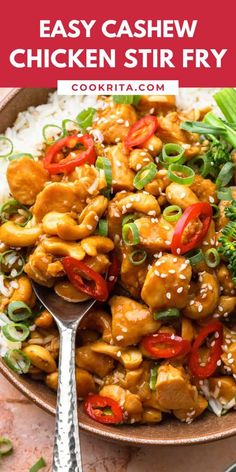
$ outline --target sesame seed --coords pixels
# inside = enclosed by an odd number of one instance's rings
[[[203,306],[200,304],[199,303],[198,310],[199,313],[203,311]]]
[[[167,276],[167,274],[163,273],[159,276],[162,278],[166,278]]]
[[[116,340],[119,341],[125,338],[124,337],[123,335],[118,335],[117,337],[116,335]]]
[[[179,254],[181,253],[181,249],[179,248],[178,247],[176,251],[178,255]]]
[[[93,228],[93,226],[91,225],[86,225],[88,230],[92,230]]]
[[[179,287],[177,290],[177,294],[178,292],[179,294],[183,292],[183,287]]]
[[[136,166],[136,169],[137,171],[141,169],[142,168],[142,164],[140,163],[139,162]]]
[[[233,364],[234,363],[234,359],[229,359],[228,362],[229,364]]]
[[[218,339],[219,337],[219,332],[217,330],[215,333],[215,338]]]
[[[171,300],[169,299],[171,299],[171,294],[172,293],[168,292],[166,294],[167,299]]]
[[[168,272],[171,274],[175,274],[176,271],[174,269],[170,269]]]
[[[220,358],[217,362],[217,366],[221,366],[222,362]]]
[[[209,197],[209,201],[210,203],[214,203],[214,197],[210,196]]]

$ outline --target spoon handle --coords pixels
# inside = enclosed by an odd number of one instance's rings
[[[62,323],[58,322],[58,326],[60,334],[60,347],[59,370],[56,419],[54,448],[53,457],[53,465],[52,472],[82,472],[82,467],[80,447],[78,423],[76,386],[75,375],[75,339],[77,326],[73,325],[69,327],[65,327]]]

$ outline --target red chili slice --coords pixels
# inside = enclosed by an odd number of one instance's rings
[[[115,285],[120,271],[120,264],[118,259],[116,255],[113,253],[111,261],[111,264],[108,271],[107,282],[108,289],[109,293],[111,292]]]
[[[190,342],[182,338],[182,337],[167,333],[154,333],[156,334],[149,335],[144,337],[141,343],[143,347],[152,357],[156,359],[161,358],[169,358],[176,357],[182,355],[186,355],[190,351],[191,347]],[[161,343],[170,347],[160,347]]]
[[[43,160],[44,168],[51,174],[65,173],[69,173],[73,171],[75,167],[80,166],[86,163],[90,164],[94,164],[96,159],[96,154],[94,146],[94,142],[91,136],[86,134],[80,137],[76,135],[68,136],[61,139],[49,147]],[[70,150],[69,154],[58,162],[53,162],[55,159],[58,153],[62,152],[63,148],[68,148]],[[79,144],[81,144],[87,149],[82,151],[77,155],[75,150],[75,156],[71,155],[73,154],[72,150]]]
[[[85,412],[93,419],[100,423],[109,424],[115,424],[122,423],[123,419],[123,413],[119,403],[114,400],[110,398],[99,395],[89,395],[86,399],[84,405]]]
[[[193,249],[201,243],[208,231],[211,222],[212,216],[212,208],[210,204],[206,202],[200,202],[189,206],[178,221],[175,227],[171,245],[171,250],[173,254],[183,254]],[[191,238],[191,240],[187,243],[182,242],[183,233],[188,224],[196,220],[196,217],[200,219],[202,223],[201,229],[194,234]]]
[[[150,115],[146,115],[146,116],[142,118],[132,126],[126,138],[124,143],[126,148],[130,149],[133,147],[139,146],[143,144],[154,134],[158,127],[158,119],[154,116]]]
[[[70,281],[75,288],[89,295],[99,301],[103,302],[107,300],[109,294],[107,284],[103,277],[85,264],[85,263],[69,256],[62,259],[62,264],[65,271]],[[81,277],[85,276],[86,281]]]
[[[201,329],[192,347],[189,359],[189,367],[192,374],[196,377],[200,379],[205,379],[211,376],[215,371],[217,367],[217,362],[220,358],[222,353],[223,333],[223,324],[218,321],[213,321],[208,324]],[[215,333],[214,344],[211,343],[209,359],[205,366],[201,366],[199,358],[199,349],[206,339],[208,335],[214,333]]]

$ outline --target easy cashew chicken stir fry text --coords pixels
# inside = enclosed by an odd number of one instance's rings
[[[62,298],[74,304],[93,297],[98,301],[80,324],[76,342],[76,375],[78,395],[88,415],[98,422],[111,424],[156,423],[171,414],[181,421],[190,423],[207,409],[220,416],[236,406],[236,324],[234,318],[236,303],[236,164],[235,91],[227,89],[216,94],[216,101],[225,115],[224,121],[208,110],[178,110],[173,96],[139,96],[99,97],[98,108],[84,110],[71,125],[73,129],[67,130],[66,121],[50,137],[47,126],[43,131],[44,140],[41,157],[36,159],[27,154],[10,155],[7,176],[11,196],[1,207],[0,242],[1,344],[6,347],[4,358],[8,366],[16,372],[46,383],[53,390],[57,391],[58,375],[59,335],[51,314],[41,307],[32,290],[31,280],[52,289]],[[227,110],[226,92],[231,94],[232,110]]]

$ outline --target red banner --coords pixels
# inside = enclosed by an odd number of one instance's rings
[[[23,1],[19,2],[5,2],[0,31],[0,62],[1,66],[0,87],[55,87],[58,80],[174,80],[179,80],[180,86],[194,87],[219,86],[235,86],[234,69],[236,61],[236,52],[233,38],[235,23],[235,0],[229,0],[221,5],[213,0],[193,2],[183,0],[178,1],[160,2],[149,0],[142,2],[135,2],[120,0],[115,3],[107,0],[100,0],[96,2],[80,2],[73,0],[66,2],[44,1],[36,2]]]

